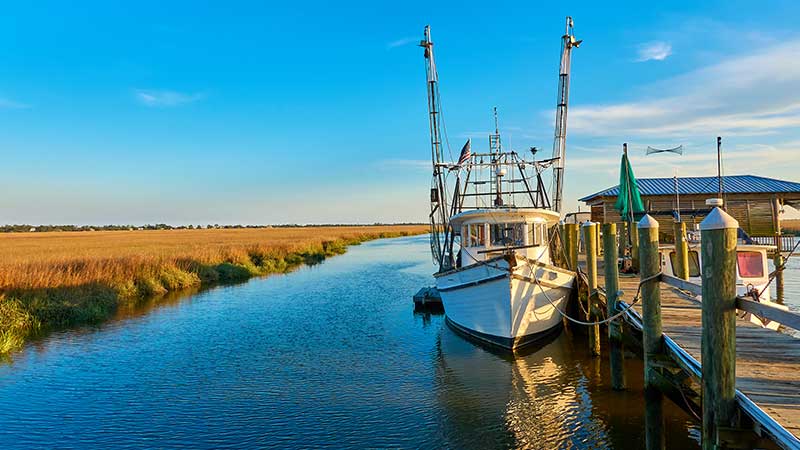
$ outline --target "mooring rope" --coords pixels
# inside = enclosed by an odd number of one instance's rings
[[[637,292],[632,301],[628,306],[619,312],[603,320],[599,321],[588,322],[575,319],[571,317],[557,307],[544,288],[539,281],[538,277],[534,276],[534,280],[548,301],[554,308],[561,315],[566,319],[576,324],[590,326],[599,325],[609,323],[617,319],[630,310],[640,299],[641,288],[645,283],[660,279],[662,272],[659,272],[640,281],[637,288]],[[600,290],[595,290],[590,293],[590,297],[598,293]]]

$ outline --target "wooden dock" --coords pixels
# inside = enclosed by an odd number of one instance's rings
[[[788,335],[757,326],[748,320],[737,318],[736,327],[736,379],[737,401],[742,410],[746,413],[780,444],[781,441],[795,444],[785,448],[800,448],[800,340]],[[699,302],[688,299],[689,295],[661,282],[662,325],[665,336],[680,348],[670,348],[669,340],[666,345],[677,364],[695,377],[700,377],[701,345],[701,310]],[[625,298],[629,299],[636,293],[639,277],[620,277],[620,288],[626,293]],[[641,304],[632,307],[638,314],[627,315],[626,322],[641,331]],[[753,406],[759,409],[776,423],[759,423],[765,420]]]
[[[800,315],[754,301],[748,297],[737,297],[735,285],[736,263],[736,222],[721,210],[717,209],[701,225],[703,240],[703,286],[661,273],[658,252],[658,224],[646,215],[639,224],[639,248],[642,274],[635,276],[620,276],[617,272],[617,237],[613,226],[604,229],[604,250],[615,263],[607,268],[594,254],[583,257],[581,283],[586,287],[588,309],[596,312],[605,301],[609,316],[621,317],[626,325],[626,341],[642,349],[645,363],[645,390],[655,399],[647,408],[648,449],[664,448],[664,438],[660,431],[661,411],[659,391],[682,403],[698,417],[702,416],[702,441],[704,449],[729,448],[762,448],[768,440],[782,448],[800,450],[800,339],[756,325],[744,318],[744,312],[766,317],[796,330],[800,329]],[[613,356],[621,341],[613,336],[620,332],[610,329],[611,379],[624,380],[624,367]],[[624,381],[617,381],[615,389],[624,389]],[[628,304],[636,297],[637,302],[631,308]],[[603,292],[607,284],[613,291]],[[620,298],[616,286],[624,293]]]

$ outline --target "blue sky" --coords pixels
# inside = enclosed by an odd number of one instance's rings
[[[80,7],[61,2],[17,2],[6,7],[0,21],[0,223],[308,223],[424,220],[427,214],[428,142],[423,56],[416,45],[426,24],[432,25],[449,139],[455,149],[472,136],[474,148],[483,149],[491,125],[491,107],[498,106],[505,143],[520,150],[533,146],[551,150],[560,38],[565,15],[574,16],[576,35],[585,42],[574,54],[565,188],[566,208],[574,211],[579,197],[616,183],[622,141],[629,143],[637,176],[707,175],[715,173],[714,137],[723,135],[726,174],[753,173],[798,181],[800,137],[800,5],[796,2],[670,2],[669,7],[641,1],[605,6],[598,2],[447,2],[390,4],[382,2],[81,2]],[[686,155],[643,156],[646,145],[669,147],[684,144]]]

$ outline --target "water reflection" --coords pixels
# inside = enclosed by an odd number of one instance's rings
[[[454,447],[469,448],[643,448],[645,444],[645,408],[640,361],[631,361],[626,368],[631,373],[628,391],[613,391],[610,386],[608,365],[603,358],[593,358],[589,354],[585,337],[562,333],[551,342],[525,355],[511,355],[494,352],[471,341],[445,326],[440,333],[437,354],[437,396],[442,408],[442,431],[449,436]],[[676,406],[669,404],[664,407],[666,426],[670,431],[669,448],[698,448],[696,425]]]

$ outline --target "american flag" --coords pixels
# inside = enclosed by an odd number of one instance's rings
[[[461,166],[470,160],[471,156],[471,139],[468,139],[461,151],[459,159],[457,165]]]

